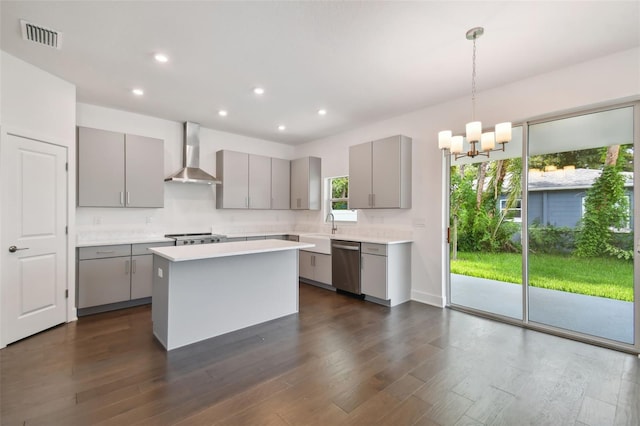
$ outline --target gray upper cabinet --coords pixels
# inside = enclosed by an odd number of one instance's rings
[[[290,161],[276,158],[271,158],[271,209],[290,209]]]
[[[349,208],[354,209],[379,208],[411,208],[411,180],[412,176],[411,159],[411,138],[399,135],[349,147]]]
[[[216,208],[245,209],[269,209],[271,205],[271,158],[262,156],[226,150],[216,152],[216,176],[222,180],[222,184],[217,187],[216,202]]]
[[[85,207],[138,207],[159,208],[164,206],[164,148],[162,140],[78,126],[78,206]]]
[[[321,159],[317,157],[305,157],[291,161],[291,189],[290,208],[296,210],[319,210],[321,206]]]
[[[78,205],[90,207],[124,207],[125,189],[125,167],[124,163],[125,141],[124,134],[90,128],[78,127]]]
[[[271,189],[272,185],[271,178],[271,169],[272,165],[271,158],[258,155],[249,155],[249,208],[254,209],[271,209]]]
[[[125,170],[126,180],[125,185],[127,197],[126,207],[142,207],[151,208],[164,206],[164,148],[162,140],[146,137],[126,134],[125,139]]]

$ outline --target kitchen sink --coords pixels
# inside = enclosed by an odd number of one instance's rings
[[[314,234],[299,234],[299,241],[308,243],[315,244],[315,247],[305,249],[305,250],[318,253],[327,254],[331,254],[331,234],[323,234],[318,233]]]

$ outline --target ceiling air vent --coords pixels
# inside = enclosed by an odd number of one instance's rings
[[[45,27],[33,24],[23,20],[21,20],[22,37],[25,40],[48,46],[53,48],[60,49],[62,42],[62,33]]]

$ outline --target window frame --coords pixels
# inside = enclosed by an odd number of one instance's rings
[[[352,209],[334,210],[332,206],[334,202],[346,202],[348,207],[349,197],[332,198],[332,193],[333,195],[332,187],[334,179],[347,178],[347,183],[349,176],[347,175],[342,175],[340,176],[334,176],[325,178],[325,198],[324,196],[325,223],[330,223],[329,214],[333,214],[335,222],[356,223],[358,219],[358,213],[356,209]],[[351,213],[344,213],[349,212]]]

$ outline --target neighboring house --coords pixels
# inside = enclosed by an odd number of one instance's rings
[[[587,189],[591,187],[595,181],[601,174],[601,170],[589,169],[577,169],[573,170],[558,170],[550,172],[529,172],[528,224],[538,223],[542,225],[551,225],[557,227],[568,227],[573,228],[577,226],[584,212],[584,201]],[[633,226],[633,172],[622,172],[626,180],[625,185],[630,207],[628,229]],[[520,201],[511,211],[511,216],[518,222],[521,216]],[[500,210],[505,208],[507,194],[503,194],[500,198]]]

